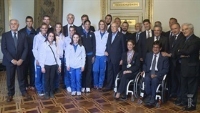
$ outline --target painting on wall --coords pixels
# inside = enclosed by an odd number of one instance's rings
[[[5,13],[4,4],[4,0],[0,0],[0,36],[4,33],[5,29],[5,16],[4,11]]]
[[[62,22],[63,4],[63,0],[35,0],[34,7],[34,17],[35,21],[34,24],[36,25],[33,25],[37,28],[42,24],[42,20],[44,15],[46,15],[50,16],[51,23],[49,24],[53,26],[54,26],[56,22]]]

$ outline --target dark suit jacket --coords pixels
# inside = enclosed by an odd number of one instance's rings
[[[145,31],[141,33],[140,34],[140,35],[138,43],[138,51],[141,59],[142,57],[144,61],[147,51],[147,46],[148,48],[147,44],[146,31]],[[152,29],[152,37],[154,37],[154,32]]]
[[[25,37],[28,43],[28,55],[29,57],[33,57],[32,48],[33,50],[33,41],[34,37],[37,33],[36,32],[32,27],[32,29],[29,35],[28,36],[26,29],[27,31],[27,27],[25,27],[20,30],[18,31],[21,33],[24,35],[25,35]]]
[[[5,33],[3,33],[1,43],[1,48],[3,55],[3,65],[8,66],[12,66],[13,64],[11,62],[12,59],[18,60],[20,59],[25,60],[27,55],[28,49],[27,41],[25,37],[26,36],[19,32],[18,33],[18,43],[17,48],[15,48],[14,39],[13,39],[11,31]]]
[[[66,38],[68,35],[68,24],[64,26],[63,27],[63,33]],[[73,25],[74,26],[76,31],[77,31],[77,26]]]
[[[137,42],[136,38],[137,36],[136,37],[137,33],[138,32],[136,32],[132,34],[132,36],[131,40],[132,38],[135,43],[135,51],[139,53],[138,49],[139,47],[139,38]],[[139,37],[140,39],[140,34]]]
[[[108,52],[108,61],[110,61],[114,64],[119,64],[120,60],[122,60],[122,55],[125,51],[124,38],[122,33],[118,32],[117,33],[115,39],[114,38],[113,43],[111,43],[112,39],[112,33],[109,33],[107,42],[106,46],[106,50],[104,51]]]
[[[111,29],[111,25],[110,25],[107,31],[108,33],[112,32]]]
[[[193,77],[198,76],[199,65],[198,60],[199,62],[199,38],[193,34],[193,35],[190,36],[189,39],[186,40],[181,46],[178,52],[179,55],[184,55],[189,57],[187,57],[181,58],[181,75],[184,77]]]
[[[170,33],[171,31],[170,30],[168,31],[163,34],[164,36],[169,38],[170,37]]]
[[[77,28],[77,32],[80,34],[83,30],[82,25],[81,25]],[[95,28],[92,26],[90,26],[89,30],[93,32],[95,32]]]
[[[132,34],[128,32],[125,33],[127,34],[123,34],[124,36],[124,42],[125,40],[124,44],[125,42],[126,52],[127,50],[127,41],[131,39],[134,40],[132,38]]]
[[[157,69],[158,69],[155,74],[155,76],[156,74],[158,78],[159,76],[159,79],[162,79],[164,75],[168,73],[169,67],[169,62],[167,57],[163,57],[161,53],[160,55],[157,63]],[[145,61],[143,65],[143,70],[146,74],[146,76],[149,76],[151,74],[151,70],[150,69],[153,57],[153,52],[148,52],[150,53],[147,53]]]
[[[167,37],[161,36],[160,37],[159,41],[162,45],[162,46],[161,52],[168,52],[168,50],[169,46]],[[153,51],[152,50],[153,43],[154,41],[154,37],[151,37],[147,39],[146,43],[147,49],[146,53]]]
[[[131,63],[131,67],[129,68],[127,68],[128,63],[127,60],[127,52],[126,52],[124,53],[123,54],[122,58],[123,62],[122,67],[122,72],[126,70],[128,70],[132,71],[132,73],[136,75],[139,71],[140,67],[140,61],[139,54],[135,52],[132,59],[130,65]]]

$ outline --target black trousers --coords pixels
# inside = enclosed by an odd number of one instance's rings
[[[198,77],[182,77],[181,75],[181,101],[185,103],[189,102],[188,101],[187,93],[188,94],[193,94],[193,96],[192,100],[193,100],[192,104],[196,106],[197,102],[198,87]]]
[[[6,75],[7,84],[8,96],[13,96],[15,93],[15,75],[17,70],[17,77],[19,85],[20,90],[22,94],[26,92],[25,86],[25,82],[24,69],[24,65],[23,62],[21,66],[11,65],[7,65],[6,68],[6,73],[7,77]]]
[[[107,73],[107,77],[106,81],[107,81],[106,85],[106,89],[112,89],[114,86],[114,84],[116,77],[120,70],[120,65],[118,64],[114,64],[110,61],[108,61]]]
[[[92,77],[92,56],[91,55],[87,55],[86,58],[85,70],[84,70],[82,78],[82,87],[85,88],[90,88],[91,87]]]
[[[28,87],[28,86],[35,87],[35,73],[34,58],[32,57],[27,57],[27,61],[26,59],[24,63],[25,67],[23,68],[25,68],[24,70],[25,72],[24,71],[25,75],[25,86]]]
[[[169,76],[170,74],[169,80],[171,88],[170,94],[177,95],[175,96],[180,96],[180,90],[181,80],[180,69],[181,71],[180,67],[181,69],[181,64],[175,61],[172,61],[171,59],[170,64],[170,72]]]
[[[121,94],[125,94],[126,93],[126,89],[127,85],[130,80],[135,78],[136,76],[136,74],[134,73],[123,74],[123,71],[122,74],[120,77],[120,81],[117,92]]]
[[[57,75],[57,67],[58,69],[57,65],[45,65],[45,72],[44,77],[45,83],[44,81],[45,87],[45,92],[48,93],[53,93],[54,89],[54,85],[55,87],[54,83],[55,79],[54,81],[55,77],[56,73]]]

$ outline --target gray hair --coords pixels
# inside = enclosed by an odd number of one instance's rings
[[[71,13],[70,13],[67,15],[67,19],[69,15],[70,17],[70,14],[73,18],[74,20],[75,18],[75,16]]]
[[[20,22],[16,19],[11,19],[10,22],[11,24],[11,21],[16,21],[18,25],[19,23]]]
[[[184,25],[183,23],[181,27],[186,26],[193,31],[194,31],[194,27],[193,24],[189,23],[184,23]]]

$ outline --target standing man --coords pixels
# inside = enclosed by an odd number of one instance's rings
[[[171,26],[176,23],[178,23],[177,19],[175,18],[170,18],[169,21],[169,26],[170,30],[166,32],[165,33],[164,35],[169,38],[173,36],[172,29],[171,31]]]
[[[142,24],[140,23],[136,23],[135,26],[135,34],[134,32],[132,38],[133,36],[132,40],[133,39],[135,43],[135,51],[138,52],[138,42],[140,35],[140,34],[142,31]]]
[[[179,56],[180,54],[181,62],[181,98],[176,103],[176,105],[185,106],[185,108],[183,108],[187,111],[191,111],[196,110],[197,98],[198,85],[199,63],[199,39],[198,37],[194,35],[194,28],[192,24],[188,23],[184,23],[182,26],[182,30],[183,34],[186,38],[185,42],[183,43],[181,48],[178,51]],[[190,100],[189,98],[188,94],[189,96],[190,94]]]
[[[46,23],[48,27],[48,31],[46,32],[51,32],[49,31],[54,32],[54,30],[52,26],[50,24],[50,16],[46,15],[44,15],[43,18],[42,23]],[[37,35],[40,31],[40,26],[37,30]]]
[[[63,27],[63,33],[65,37],[69,36],[70,35],[69,28],[70,26],[74,26],[76,30],[78,28],[73,24],[75,19],[75,16],[73,14],[69,13],[67,16],[67,20],[68,24],[64,26]]]
[[[116,77],[116,76],[120,70],[120,65],[122,65],[122,53],[126,52],[125,51],[124,38],[122,33],[118,31],[118,27],[117,22],[116,24],[115,22],[111,24],[111,27],[112,33],[109,33],[107,42],[106,46],[105,55],[108,56],[108,60],[107,75],[106,74],[107,78],[107,83],[105,89],[103,90],[104,92],[112,90],[112,89],[114,86],[114,81]]]
[[[34,57],[32,51],[33,45],[33,41],[34,37],[36,34],[36,32],[33,27],[33,18],[31,16],[27,16],[26,19],[26,26],[18,32],[21,32],[24,36],[25,34],[25,37],[28,43],[28,54],[26,60],[24,61],[25,67],[24,72],[25,70],[25,79],[26,77],[25,81],[26,89],[29,89],[34,90],[35,88],[34,89],[35,85],[35,74],[34,61]],[[27,81],[31,80],[30,81],[30,82]]]
[[[10,22],[10,27],[11,31],[9,31],[3,34],[2,36],[1,47],[3,55],[3,65],[7,66],[6,67],[6,72],[7,78],[6,76],[7,82],[7,87],[8,93],[7,102],[9,102],[13,100],[13,97],[15,93],[15,73],[17,70],[17,74],[20,90],[23,96],[24,96],[28,98],[31,97],[27,94],[26,90],[24,73],[24,62],[27,56],[28,50],[27,40],[26,40],[24,35],[19,32],[18,31],[19,24],[18,20],[14,19],[11,19]]]
[[[118,17],[116,17],[114,21],[117,25],[119,33],[120,32],[122,32],[121,23],[121,19]]]
[[[105,21],[107,25],[107,32],[109,32],[110,34],[111,30],[111,25],[112,19],[112,15],[108,14],[107,14],[105,18]]]
[[[124,38],[125,42],[125,45],[127,45],[127,41],[131,39],[132,35],[130,32],[128,32],[129,25],[128,22],[126,22],[126,21],[122,23],[122,32],[124,35],[125,40]]]
[[[79,26],[77,31],[80,35],[81,33],[85,28],[84,27],[84,23],[86,20],[90,20],[89,19],[88,15],[84,14],[81,16],[81,18],[82,24]],[[95,30],[94,26],[90,26],[89,30],[93,32],[95,32]]]

